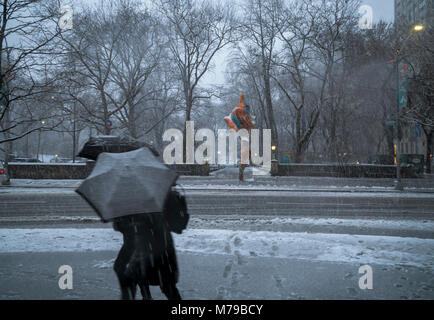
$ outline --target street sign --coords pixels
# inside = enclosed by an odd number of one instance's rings
[[[402,63],[399,66],[399,95],[399,109],[403,108],[407,106],[408,96],[408,69],[406,64]]]
[[[107,120],[106,123],[106,128],[108,128],[108,129],[112,127],[112,123],[111,120]]]

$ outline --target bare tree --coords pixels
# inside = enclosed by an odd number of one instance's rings
[[[52,89],[53,80],[49,75],[49,68],[52,63],[48,57],[50,53],[48,49],[51,42],[56,38],[60,31],[57,24],[51,23],[58,15],[58,7],[52,8],[52,1],[16,0],[2,0],[0,4],[0,77],[1,90],[0,105],[0,143],[5,154],[6,168],[9,155],[12,151],[12,142],[22,138],[34,132],[42,130],[49,130],[59,124],[52,112],[42,112],[32,107],[41,96],[48,94]]]
[[[245,40],[243,44],[247,52],[242,54],[246,57],[245,61],[251,58],[259,67],[259,79],[252,79],[259,95],[259,89],[261,86],[261,110],[263,110],[263,116],[268,128],[271,129],[271,137],[272,143],[276,148],[276,154],[279,154],[278,138],[278,134],[273,107],[272,90],[272,80],[273,56],[276,50],[276,45],[279,27],[277,23],[277,16],[282,6],[281,1],[275,0],[256,0],[252,1],[246,1],[244,8],[244,18],[242,34]],[[240,45],[239,49],[244,50]]]
[[[0,2],[0,77],[1,90],[0,105],[0,123],[2,136],[0,143],[11,142],[21,138],[41,128],[39,117],[32,117],[33,113],[28,114],[30,118],[11,119],[14,106],[50,90],[51,83],[47,74],[49,62],[47,58],[47,47],[60,32],[57,26],[50,23],[58,14],[49,8],[50,1],[21,0],[17,1],[5,0]],[[16,133],[15,129],[19,128],[22,123],[27,125],[32,122],[37,126],[30,126],[27,131]]]
[[[283,42],[283,48],[276,59],[273,62],[276,67],[276,74],[272,76],[281,91],[288,100],[295,114],[294,139],[294,162],[302,162],[303,154],[306,150],[318,120],[319,114],[319,107],[313,107],[308,113],[308,123],[304,127],[302,123],[302,118],[305,111],[309,106],[307,106],[309,90],[307,82],[309,83],[308,66],[313,60],[311,40],[317,21],[317,17],[313,7],[310,2],[295,2],[281,8],[277,17],[276,25],[278,26],[279,40]],[[291,125],[294,121],[290,121]]]
[[[322,117],[321,124],[326,142],[329,155],[329,159],[336,160],[340,149],[337,129],[340,121],[339,116],[340,112],[339,108],[346,102],[342,95],[345,91],[341,84],[345,83],[345,74],[346,70],[342,64],[345,56],[345,50],[344,35],[356,27],[358,18],[357,12],[359,5],[359,1],[351,0],[341,0],[331,1],[321,0],[313,4],[307,12],[311,16],[315,15],[315,23],[312,36],[308,39],[313,49],[313,53],[317,62],[310,65],[308,72],[315,81],[317,89],[313,92],[315,93],[316,105]]]
[[[150,13],[137,11],[135,6],[125,6],[124,6],[117,16],[117,23],[122,24],[123,32],[118,42],[115,46],[116,58],[112,69],[111,76],[112,81],[119,89],[119,95],[125,98],[126,104],[116,115],[122,127],[127,128],[130,136],[133,138],[139,138],[145,135],[151,126],[148,124],[149,116],[147,111],[154,108],[154,94],[158,94],[162,89],[149,81],[153,73],[160,72],[159,67],[162,57],[165,53],[166,45],[164,42],[163,30],[162,25],[158,23],[156,18],[152,17]],[[114,100],[112,102],[116,107],[119,104]]]
[[[68,33],[62,33],[60,44],[68,54],[64,54],[64,68],[59,73],[63,83],[62,87],[67,90],[65,99],[72,99],[79,103],[84,113],[80,116],[91,124],[101,133],[110,134],[111,129],[107,124],[111,117],[125,107],[128,101],[126,97],[116,96],[111,78],[117,58],[115,48],[119,43],[124,30],[121,24],[114,19],[119,1],[109,1],[107,2],[100,2],[94,7],[88,7],[86,11],[74,13],[74,28]],[[95,99],[88,99],[92,95]]]
[[[410,62],[413,70],[409,83],[409,103],[403,114],[404,119],[409,122],[417,124],[421,126],[426,137],[426,172],[431,174],[431,157],[433,153],[434,131],[434,64],[433,60],[434,46],[433,26],[427,26],[427,29],[419,36],[414,36],[410,44],[406,53],[408,56],[406,60]]]
[[[187,0],[162,0],[159,7],[167,26],[167,37],[171,56],[176,65],[176,76],[182,89],[185,108],[185,121],[190,121],[193,107],[198,100],[212,97],[212,92],[207,92],[200,87],[203,76],[213,68],[213,60],[217,53],[225,47],[232,41],[235,28],[232,11],[229,7],[218,4],[215,4],[211,1]]]

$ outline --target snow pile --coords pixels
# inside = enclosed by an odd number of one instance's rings
[[[266,231],[242,231],[207,229],[189,229],[181,235],[174,235],[177,250],[203,255],[210,254],[233,255],[239,258],[249,256],[271,257],[336,262],[370,264],[394,265],[398,264],[412,266],[434,268],[434,239],[427,239],[341,234],[270,232]],[[0,253],[15,252],[72,252],[95,251],[118,251],[122,244],[122,235],[110,229],[97,228],[69,229],[0,229]]]
[[[401,219],[397,220],[387,219],[350,219],[328,218],[285,217],[232,215],[228,216],[215,216],[209,217],[204,215],[202,216],[192,216],[189,223],[189,228],[200,228],[209,225],[215,226],[212,228],[224,229],[233,228],[238,230],[243,227],[250,230],[262,230],[273,231],[284,231],[292,226],[297,226],[309,228],[316,227],[354,227],[358,229],[374,229],[389,230],[412,231],[430,231],[434,239],[434,220],[409,220]]]

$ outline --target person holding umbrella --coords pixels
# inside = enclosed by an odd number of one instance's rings
[[[113,222],[113,228],[122,233],[124,242],[114,265],[114,269],[119,281],[122,299],[135,299],[137,286],[139,286],[143,299],[152,299],[149,289],[149,285],[159,285],[162,291],[168,299],[175,300],[182,299],[176,286],[179,277],[179,273],[174,245],[170,231],[181,233],[188,223],[188,217],[185,199],[171,188],[175,186],[178,175],[157,159],[153,151],[145,147],[136,150],[122,153],[113,153],[103,152],[98,155],[96,164],[91,174],[83,182],[76,191],[80,195],[85,199],[101,218],[103,222]]]
[[[121,298],[125,300],[131,300],[135,298],[137,285],[139,286],[143,299],[148,300],[152,298],[149,288],[150,285],[158,285],[169,300],[182,300],[176,285],[179,278],[179,274],[175,250],[173,240],[164,217],[161,213],[151,213],[144,215],[135,215],[116,218],[113,224],[114,229],[122,233],[124,241],[123,245],[114,264],[114,269],[119,281],[121,289]]]

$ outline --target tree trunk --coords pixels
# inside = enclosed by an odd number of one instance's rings
[[[192,99],[191,95],[190,95],[186,97],[186,114],[184,126],[183,143],[183,162],[185,165],[186,161],[186,155],[187,151],[186,138],[187,137],[186,126],[188,121],[191,121],[191,116],[192,104]]]
[[[104,89],[103,87],[99,89],[102,102],[104,111],[104,129],[103,131],[105,135],[110,135],[112,129],[107,126],[107,122],[109,119],[109,115],[108,106],[104,91]]]
[[[434,130],[432,129],[425,131],[425,128],[424,130],[426,134],[427,141],[426,156],[426,173],[430,174],[432,173],[431,166],[431,160],[433,160],[429,157],[431,156],[433,152],[432,147],[433,140]]]
[[[336,138],[337,140],[336,131],[336,116],[334,111],[332,108],[331,113],[331,120],[329,125],[330,131],[330,137],[328,149],[329,157],[329,161],[334,162],[335,162],[339,159],[337,157],[338,153],[337,148],[337,143]]]
[[[37,150],[36,158],[38,158],[39,160],[40,150],[40,146],[41,136],[41,132],[39,129],[38,133],[38,137]]]
[[[276,154],[276,159],[279,159],[279,155],[278,136],[277,129],[274,117],[273,110],[271,94],[271,90],[270,79],[269,71],[264,68],[264,75],[265,95],[266,105],[267,111],[268,125],[271,130],[271,143],[277,148],[274,152],[275,156]]]
[[[393,127],[385,127],[386,138],[387,144],[387,154],[390,155],[394,155],[394,150],[393,133]]]
[[[301,136],[301,110],[297,109],[296,112],[296,148],[294,158],[294,162],[296,163],[300,163],[302,160],[302,155]]]
[[[135,108],[134,104],[130,101],[128,103],[129,106],[128,123],[130,135],[132,138],[137,139],[137,130],[135,118],[136,118]]]
[[[6,152],[4,165],[6,174],[6,180],[2,182],[4,185],[10,185],[10,179],[9,166],[8,168],[10,154],[12,153],[12,141],[6,142],[6,146],[5,150]],[[5,128],[9,128],[10,124],[10,113],[9,108],[10,106],[8,104],[5,114]],[[6,139],[10,138],[10,133],[11,132],[7,131],[4,133]]]

